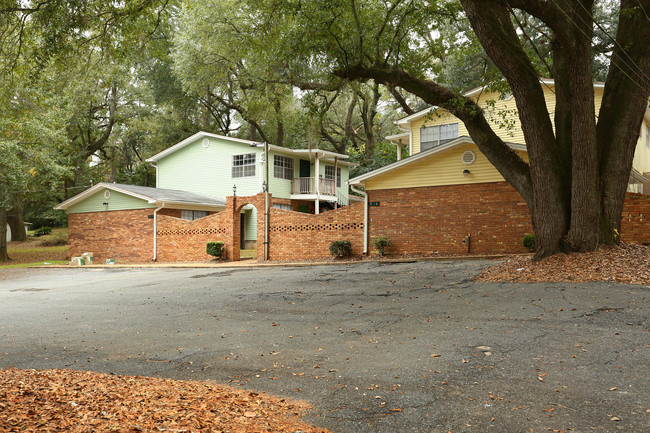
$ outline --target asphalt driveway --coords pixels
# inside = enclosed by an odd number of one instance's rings
[[[315,408],[306,421],[339,432],[616,432],[649,432],[650,428],[649,287],[612,284],[484,284],[471,280],[488,261],[448,261],[383,264],[377,263],[292,268],[184,269],[95,269],[85,268],[0,271],[0,368],[66,368],[111,373],[213,381],[310,401]]]

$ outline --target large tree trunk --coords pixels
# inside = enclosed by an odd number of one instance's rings
[[[7,232],[7,213],[5,208],[0,207],[0,262],[6,262],[10,260],[7,250],[7,244],[6,240]]]
[[[631,170],[636,146],[643,119],[644,112],[648,109],[648,99],[650,95],[650,43],[650,27],[646,17],[650,15],[650,0],[622,0],[620,17],[615,44],[598,119],[597,132],[599,153],[601,198],[600,207],[600,241],[606,244],[617,244],[620,238],[621,218],[629,176]]]
[[[24,221],[23,212],[23,202],[22,197],[18,197],[16,203],[14,207],[11,211],[11,215],[7,217],[8,223],[11,230],[12,236],[12,241],[26,241],[27,239]]]

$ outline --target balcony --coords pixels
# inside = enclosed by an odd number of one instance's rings
[[[316,178],[311,177],[292,178],[291,199],[315,199],[317,194],[316,187]],[[319,183],[318,188],[321,198],[328,201],[329,199],[336,200],[337,193],[335,180],[332,179],[318,178]]]

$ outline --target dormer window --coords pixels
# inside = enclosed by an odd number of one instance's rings
[[[449,123],[451,124],[446,124],[434,126],[423,126],[420,130],[420,136],[421,152],[443,144],[448,141],[459,137],[458,123]]]

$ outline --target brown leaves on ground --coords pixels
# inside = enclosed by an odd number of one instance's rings
[[[117,376],[68,370],[22,370],[11,368],[0,371],[0,432],[114,432],[125,433],[148,432],[296,432],[324,433],[328,431],[302,423],[298,416],[309,407],[305,403],[289,401],[261,393],[239,390],[206,382],[174,380],[132,376]]]
[[[622,244],[616,247],[603,247],[594,252],[582,253],[558,254],[533,262],[530,255],[515,256],[499,264],[487,269],[475,279],[480,281],[489,282],[579,282],[610,281],[631,284],[650,285],[650,248],[635,244]]]

